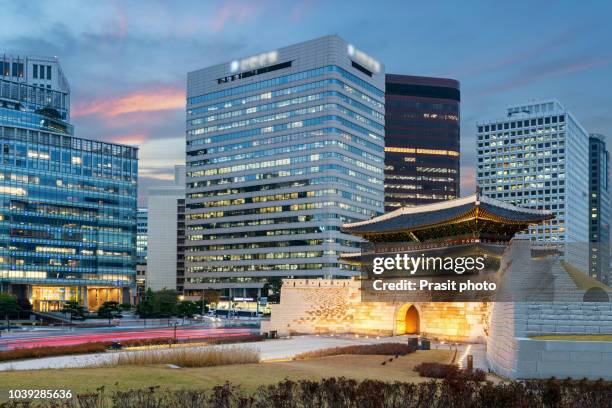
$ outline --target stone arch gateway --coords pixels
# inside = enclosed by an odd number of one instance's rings
[[[395,326],[394,335],[413,334],[420,334],[420,314],[418,308],[413,304],[408,303],[403,305],[398,308],[395,317]]]

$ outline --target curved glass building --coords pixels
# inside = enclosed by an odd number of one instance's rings
[[[415,206],[453,199],[459,197],[460,179],[460,83],[452,79],[392,74],[387,74],[385,80],[386,84],[385,103],[385,208],[387,212],[406,206]]]
[[[135,285],[136,241],[137,148],[74,137],[70,120],[70,89],[59,64],[55,58],[5,56],[0,61],[0,187],[0,291],[14,294],[23,303],[30,302],[35,310],[44,311],[60,310],[66,301],[77,301],[94,311],[105,301],[130,302]]]

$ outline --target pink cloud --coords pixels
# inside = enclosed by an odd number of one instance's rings
[[[224,6],[214,15],[211,28],[213,32],[217,33],[223,30],[228,23],[232,22],[241,23],[254,16],[257,10],[254,2],[229,1],[224,4]]]
[[[130,134],[126,135],[119,135],[111,137],[109,141],[113,143],[125,144],[130,145],[139,145],[143,143],[147,138],[147,136],[143,134]]]
[[[140,91],[114,98],[104,98],[96,99],[83,103],[77,103],[72,111],[72,116],[76,117],[93,115],[104,117],[111,117],[130,113],[151,112],[179,109],[185,108],[185,94],[183,88],[173,87],[162,87],[157,89]]]

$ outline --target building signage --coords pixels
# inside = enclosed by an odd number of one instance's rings
[[[278,59],[278,51],[269,51],[271,52],[264,53],[246,58],[241,60],[235,60],[230,63],[230,69],[232,73],[240,71],[244,71],[251,70],[276,63]]]
[[[362,65],[376,74],[380,73],[381,67],[379,62],[373,58],[349,44],[348,47],[348,55],[353,61]]]

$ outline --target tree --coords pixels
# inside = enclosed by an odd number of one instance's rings
[[[0,315],[4,314],[7,324],[7,331],[10,331],[10,315],[18,312],[21,310],[16,299],[13,295],[6,293],[0,293]]]
[[[170,317],[177,314],[177,296],[176,291],[164,289],[159,291],[154,292],[149,288],[145,293],[137,308],[138,315],[142,318],[151,318]]]
[[[194,302],[195,306],[196,304],[197,310],[198,312],[203,315],[207,313],[209,309],[208,304],[209,303],[205,300],[199,300]]]
[[[100,307],[97,312],[98,316],[104,318],[108,318],[109,320],[109,325],[110,323],[110,319],[120,311],[118,302],[112,301],[106,301]]]
[[[184,324],[185,317],[192,317],[198,310],[198,306],[195,302],[189,301],[182,301],[178,304],[177,309],[177,316],[181,317],[183,318],[183,322]]]
[[[268,302],[273,303],[280,303],[280,292],[282,285],[282,278],[278,277],[271,277],[267,279],[267,283],[263,285],[262,296],[268,297]]]
[[[70,317],[71,321],[74,317],[83,317],[85,314],[85,309],[84,307],[80,305],[78,301],[66,301],[63,306],[63,307],[60,312],[66,313],[70,313]]]
[[[137,307],[137,311],[136,311],[140,318],[146,319],[147,318],[153,317],[154,310],[153,303],[153,292],[149,287],[144,294]]]
[[[158,317],[170,317],[176,315],[177,311],[177,294],[175,290],[162,289],[162,290],[155,292],[153,298],[154,310],[154,314]]]
[[[119,305],[119,306],[122,311],[130,311],[132,308],[133,307],[131,303],[123,303]]]

